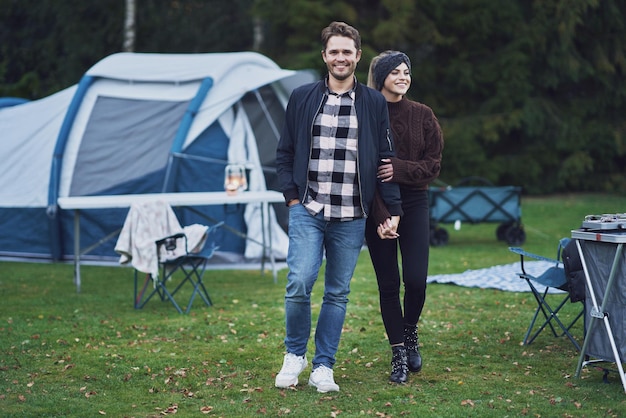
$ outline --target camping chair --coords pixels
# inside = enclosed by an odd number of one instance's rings
[[[213,303],[203,282],[203,276],[206,269],[207,262],[218,247],[209,237],[213,235],[216,228],[220,227],[224,222],[210,226],[207,232],[207,240],[201,254],[194,254],[189,251],[188,237],[183,233],[178,233],[155,241],[160,269],[160,274],[156,280],[147,273],[142,288],[138,295],[138,271],[135,269],[135,294],[135,309],[140,309],[157,293],[162,301],[169,300],[180,313],[184,312],[174,298],[178,291],[188,282],[193,288],[184,313],[189,313],[196,295],[199,295],[206,305],[210,307]],[[183,277],[171,293],[166,287],[176,272],[181,272]],[[175,255],[172,259],[162,254],[176,254],[181,239],[183,243],[184,253],[180,255]],[[145,294],[150,282],[154,282],[152,292]]]
[[[544,329],[549,328],[555,337],[566,335],[578,351],[580,351],[580,345],[572,335],[570,331],[572,327],[584,313],[584,303],[581,310],[567,326],[560,320],[558,315],[560,311],[570,299],[568,283],[561,258],[562,250],[569,242],[570,238],[564,238],[559,241],[556,260],[528,252],[518,247],[510,247],[509,250],[520,255],[521,265],[521,271],[518,275],[527,282],[537,303],[537,307],[523,340],[524,345],[531,344]],[[528,273],[525,267],[525,257],[548,262],[553,264],[542,273],[535,276]],[[559,304],[554,308],[547,302],[547,297],[551,288],[565,291],[566,295],[561,299]],[[545,321],[533,332],[541,312]],[[561,333],[556,333],[559,328]]]
[[[215,242],[215,232],[224,222],[217,223],[209,227],[197,224],[181,227],[171,207],[166,202],[149,202],[141,204],[132,205],[117,242],[115,250],[122,255],[120,263],[124,264],[131,261],[134,268],[134,309],[142,309],[148,301],[157,295],[161,301],[170,301],[179,313],[184,313],[175,297],[188,282],[192,289],[184,311],[188,314],[197,294],[207,306],[211,306],[212,302],[203,281],[207,263],[218,247]],[[146,274],[140,290],[139,281],[140,272]]]

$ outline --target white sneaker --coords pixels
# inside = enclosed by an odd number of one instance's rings
[[[318,392],[324,393],[334,391],[339,391],[339,387],[334,381],[333,373],[333,369],[327,367],[323,365],[321,365],[313,370],[309,379],[309,385],[316,387]]]
[[[298,376],[306,367],[308,363],[305,355],[299,356],[288,352],[284,357],[283,365],[280,371],[276,376],[275,381],[275,386],[279,388],[287,388],[298,384]]]

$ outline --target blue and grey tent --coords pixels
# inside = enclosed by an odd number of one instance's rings
[[[121,53],[108,56],[88,70],[78,84],[43,99],[0,108],[0,258],[68,260],[73,257],[73,214],[60,209],[57,204],[58,197],[224,190],[224,169],[227,163],[243,163],[249,170],[249,186],[251,190],[275,189],[277,180],[274,165],[275,150],[289,93],[297,85],[312,79],[312,75],[281,69],[268,58],[252,52],[206,54],[153,54]],[[203,215],[226,223],[260,241],[262,228],[271,228],[276,258],[285,258],[287,243],[284,205],[275,204],[265,225],[261,225],[260,208],[251,204],[243,206],[205,207]],[[116,261],[114,231],[122,227],[127,209],[82,211],[81,248],[94,247],[81,258],[88,262]],[[232,261],[254,260],[261,256],[262,247],[225,230],[220,240],[220,253]],[[182,224],[204,223],[197,213],[186,210],[180,215]],[[113,238],[100,242],[106,236]]]

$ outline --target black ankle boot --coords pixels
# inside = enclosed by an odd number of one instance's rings
[[[422,367],[422,359],[419,350],[418,334],[416,325],[405,325],[404,331],[405,333],[405,347],[407,352],[408,362],[408,369],[412,372],[419,372]]]
[[[391,364],[392,368],[389,380],[396,383],[402,383],[406,382],[408,373],[408,369],[407,362],[408,361],[406,348],[402,346],[392,346],[392,357]]]

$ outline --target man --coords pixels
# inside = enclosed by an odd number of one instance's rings
[[[381,94],[357,82],[354,73],[361,56],[361,42],[358,30],[342,22],[334,22],[322,31],[322,56],[329,73],[323,80],[297,88],[292,94],[287,107],[285,123],[277,149],[277,170],[281,189],[289,209],[289,246],[287,262],[289,268],[285,299],[286,331],[285,344],[287,352],[282,367],[275,380],[275,386],[285,388],[297,384],[299,375],[307,366],[306,352],[311,330],[311,291],[317,279],[325,251],[326,261],[323,299],[315,334],[315,351],[309,383],[320,392],[338,391],[339,387],[334,381],[333,368],[345,317],[351,280],[364,240],[365,221],[377,189],[392,216],[379,226],[379,236],[394,239],[401,212],[400,194],[397,184],[378,182],[376,175],[379,162],[394,155],[390,134],[386,101]]]

